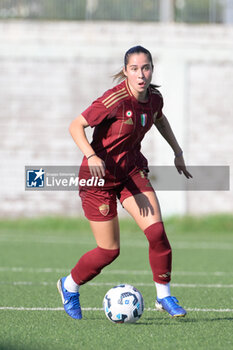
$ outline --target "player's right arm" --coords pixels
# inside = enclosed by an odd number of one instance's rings
[[[92,155],[96,153],[95,152],[91,146],[86,136],[85,129],[85,128],[89,126],[89,125],[85,118],[81,115],[80,115],[70,123],[69,131],[73,139],[79,148],[82,152],[87,158]],[[88,164],[90,171],[91,175],[99,178],[103,178],[105,175],[105,164],[103,160],[96,155],[94,155],[88,159]]]

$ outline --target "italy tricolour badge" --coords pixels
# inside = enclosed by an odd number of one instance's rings
[[[142,115],[141,113],[141,125],[144,127],[146,125],[147,119],[147,114],[143,113]]]

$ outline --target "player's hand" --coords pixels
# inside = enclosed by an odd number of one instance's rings
[[[186,167],[183,156],[182,155],[178,157],[175,157],[174,163],[176,168],[180,175],[181,174],[183,173],[188,179],[193,177],[188,171],[186,168]]]
[[[100,179],[103,179],[105,175],[105,164],[103,160],[96,155],[88,159],[88,164],[90,172],[92,176],[97,177]]]

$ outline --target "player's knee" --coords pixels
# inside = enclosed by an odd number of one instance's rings
[[[113,261],[118,258],[118,257],[120,254],[120,248],[116,248],[118,249],[110,250],[110,253],[109,251],[111,261]]]
[[[150,246],[156,246],[162,242],[166,247],[167,249],[171,250],[171,247],[168,240],[163,223],[164,222],[158,222],[156,223],[155,223],[146,228],[144,232],[149,242]]]
[[[97,248],[102,256],[103,261],[104,259],[104,264],[107,265],[114,261],[120,254],[120,248],[114,249],[106,249],[99,247]]]

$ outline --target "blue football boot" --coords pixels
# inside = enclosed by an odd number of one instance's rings
[[[65,310],[68,315],[74,319],[82,319],[82,313],[79,300],[79,293],[73,293],[68,291],[64,288],[64,284],[66,277],[62,277],[64,278],[59,279],[57,283],[57,287],[62,299],[63,305]]]
[[[157,299],[155,303],[155,306],[157,310],[162,311],[166,311],[173,317],[184,317],[187,313],[179,304],[178,306],[178,301],[175,297],[169,296],[162,299]]]

